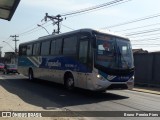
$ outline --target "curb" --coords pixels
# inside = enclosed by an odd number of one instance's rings
[[[160,92],[158,91],[149,90],[143,89],[133,88],[132,91],[142,92],[147,93],[153,94],[160,95]]]

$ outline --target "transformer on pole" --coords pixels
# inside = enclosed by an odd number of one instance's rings
[[[49,16],[48,13],[46,13],[44,19],[46,22],[48,18],[49,19],[52,20],[53,24],[53,25],[57,25],[57,30],[53,30],[53,34],[59,34],[60,32],[60,22],[64,21],[63,20],[63,18],[61,18],[61,15],[53,16]]]

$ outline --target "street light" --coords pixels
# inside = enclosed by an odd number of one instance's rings
[[[8,45],[15,51],[15,50],[8,42],[4,41],[2,41]]]
[[[38,27],[43,27],[41,28],[45,29],[45,31],[49,34],[50,34],[46,28],[41,25],[37,24]]]

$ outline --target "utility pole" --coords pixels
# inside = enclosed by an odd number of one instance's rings
[[[53,33],[55,33],[59,34],[60,32],[60,22],[64,21],[63,20],[63,18],[61,18],[61,15],[53,16],[49,16],[47,12],[44,18],[44,19],[46,22],[48,18],[53,21],[53,25],[55,25],[56,23],[57,27],[57,31],[54,30]]]
[[[17,41],[20,41],[16,39],[18,38],[16,37],[20,37],[16,35],[14,35],[9,36],[15,39],[12,41],[15,41],[15,53],[16,55],[18,51],[17,50]]]
[[[4,48],[0,46],[0,59],[2,56],[2,52],[1,49]]]
[[[57,17],[57,21],[58,31],[58,35],[60,32],[60,21],[61,23],[63,19],[62,19],[60,15],[55,16]]]

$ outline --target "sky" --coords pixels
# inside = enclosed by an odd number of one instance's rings
[[[135,49],[141,48],[145,50],[152,51],[160,51],[160,11],[159,7],[160,3],[160,0],[129,0],[127,2],[109,7],[106,7],[102,9],[74,16],[66,16],[66,18],[63,17],[63,20],[61,26],[61,34],[66,32],[83,28],[103,29],[103,30],[115,32],[126,36],[130,38],[132,44],[132,48]],[[59,14],[64,14],[70,12],[79,10],[98,5],[109,2],[114,0],[57,0],[59,1],[51,0],[21,0],[20,4],[16,10],[14,15],[10,21],[0,19],[0,46],[2,46],[2,53],[7,52],[14,51],[15,44],[14,43],[13,38],[10,37],[10,35],[19,35],[18,40],[18,44],[28,41],[34,40],[42,36],[49,35],[42,27],[37,27],[37,24],[44,24],[43,27],[45,27],[50,34],[51,34],[56,27],[57,26],[53,26],[51,20],[45,24],[44,18],[46,13],[51,16],[55,16]],[[128,24],[121,25],[119,26],[115,26],[123,23],[127,23],[132,21],[138,21]],[[149,17],[151,19],[144,19]],[[152,17],[156,15],[158,17]]]

